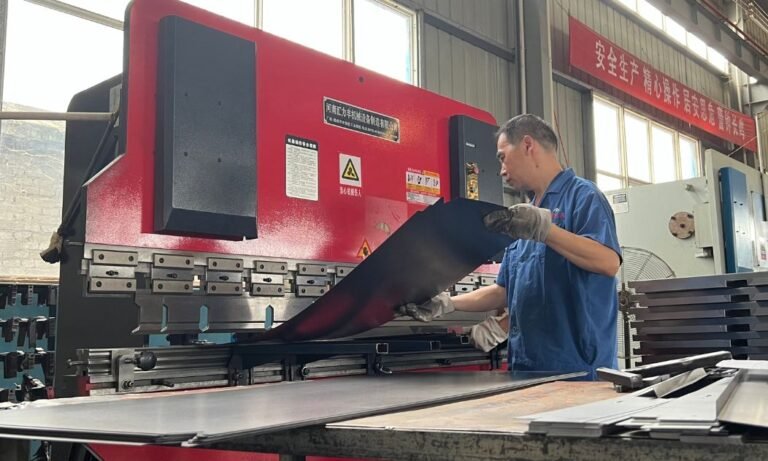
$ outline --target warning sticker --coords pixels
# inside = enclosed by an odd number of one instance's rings
[[[625,213],[629,212],[629,207],[628,198],[626,193],[620,193],[618,194],[614,194],[609,196],[609,201],[612,208],[615,214]]]
[[[362,177],[361,158],[345,154],[339,154],[339,178],[340,184],[359,187],[362,187]]]
[[[372,251],[367,239],[364,239],[363,243],[357,253],[357,257],[363,259],[370,255]]]
[[[406,200],[409,202],[421,203],[430,205],[436,202],[440,197],[441,192],[440,183],[440,176],[438,173],[422,170],[409,169],[406,172]]]
[[[289,135],[287,135],[285,147],[286,169],[286,195],[289,197],[317,201],[318,199],[318,144],[314,141]]]

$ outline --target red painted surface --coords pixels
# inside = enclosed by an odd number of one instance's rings
[[[723,139],[745,147],[753,151],[757,151],[756,132],[756,124],[751,117],[723,106],[657,70],[593,31],[585,25],[571,17],[569,23],[570,65],[618,89],[675,117]]]
[[[409,168],[439,173],[442,197],[449,200],[449,116],[463,114],[494,124],[494,118],[486,112],[378,74],[174,0],[136,0],[132,3],[127,39],[129,43],[128,94],[126,152],[88,185],[86,241],[92,243],[219,253],[359,263],[357,253],[365,240],[374,250],[412,214],[425,206],[406,201],[406,172]],[[179,16],[257,43],[257,128],[258,240],[232,241],[155,234],[153,228],[156,61],[159,19],[169,15]],[[285,180],[285,137],[287,133],[319,143],[319,201],[311,201],[287,197]],[[325,124],[323,116],[323,97],[328,97],[400,120],[401,142],[394,142]],[[362,185],[359,196],[346,195],[340,186],[339,157],[341,153],[361,157]]]
[[[278,455],[272,454],[255,453],[198,449],[179,448],[158,446],[129,446],[98,444],[93,444],[88,447],[103,461],[234,461],[278,461]],[[348,458],[329,458],[308,456],[307,461],[353,461]]]

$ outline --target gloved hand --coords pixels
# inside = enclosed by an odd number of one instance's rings
[[[508,334],[501,325],[507,323],[508,313],[502,315],[490,317],[482,322],[471,327],[469,334],[471,344],[484,352],[488,352],[499,344],[508,339]]]
[[[492,212],[485,216],[484,221],[486,228],[493,232],[504,233],[516,239],[520,239],[533,240],[541,242],[545,242],[551,227],[552,221],[550,210],[533,206],[529,204],[517,204],[505,210],[500,210]]]
[[[417,320],[424,322],[429,322],[436,318],[454,311],[455,309],[449,294],[442,293],[421,304],[410,303],[399,306],[396,313],[403,316],[409,316]]]

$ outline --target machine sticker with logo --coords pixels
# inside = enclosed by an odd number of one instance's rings
[[[399,143],[400,139],[400,123],[398,119],[326,97],[324,99],[324,119],[325,123],[383,139],[390,141]]]
[[[363,242],[356,256],[361,259],[363,259],[370,255],[372,251],[371,247],[366,238]]]
[[[628,198],[626,193],[621,193],[617,194],[613,194],[608,196],[609,201],[612,208],[615,214],[625,213],[629,212]]]
[[[430,205],[436,202],[440,197],[440,174],[426,170],[418,170],[409,168],[406,172],[406,199],[408,202],[419,203]]]
[[[318,143],[314,141],[287,134],[285,143],[286,175],[286,196],[294,198],[317,201],[318,199]]]

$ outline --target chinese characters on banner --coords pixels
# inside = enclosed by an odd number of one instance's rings
[[[716,136],[753,151],[757,151],[755,122],[751,117],[723,106],[662,73],[591,30],[585,25],[571,17],[569,21],[570,35],[570,65],[630,95]]]

